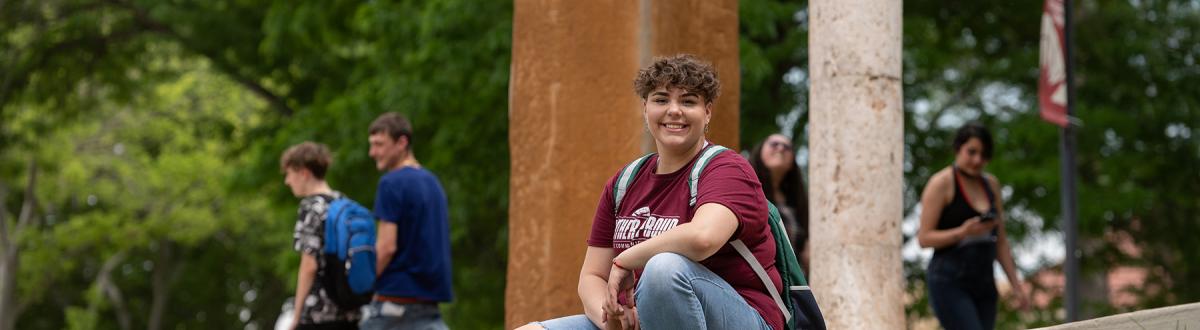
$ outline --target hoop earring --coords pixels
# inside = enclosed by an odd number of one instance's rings
[[[710,125],[706,124],[704,129],[704,133],[707,134],[708,134],[709,130],[709,126]]]

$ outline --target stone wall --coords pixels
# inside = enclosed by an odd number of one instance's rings
[[[1041,330],[1103,330],[1146,329],[1200,329],[1200,303],[1191,303],[1193,304],[1180,305],[1115,315],[1043,328]]]

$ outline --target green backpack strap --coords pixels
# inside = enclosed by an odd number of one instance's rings
[[[784,285],[783,289],[776,287],[769,277],[763,266],[752,253],[746,244],[739,239],[729,242],[734,248],[751,267],[767,289],[772,299],[784,315],[786,322],[793,322],[793,308],[791,299],[783,299],[786,292],[797,290],[809,290],[796,256],[792,248],[780,215],[776,207],[769,200],[765,202],[768,207],[768,224],[776,245],[776,261],[775,265],[780,274]],[[690,193],[689,206],[695,207],[698,196],[698,184],[702,171],[717,155],[729,149],[719,145],[708,145],[702,150],[701,155],[690,170],[688,183]]]
[[[750,266],[758,277],[763,283],[772,298],[785,317],[785,322],[790,322],[792,318],[790,310],[781,295],[781,291],[776,287],[769,277],[762,265],[752,253],[742,240],[739,239],[729,242],[735,249]]]
[[[708,146],[701,150],[701,154],[690,170],[688,183],[690,195],[689,200],[689,207],[694,207],[697,201],[698,195],[698,185],[701,173],[708,164],[718,155],[722,152],[730,149],[714,144],[708,144]]]
[[[689,207],[694,206],[697,201],[699,177],[704,168],[720,153],[729,149],[719,145],[706,143],[706,146],[701,150],[701,154],[689,171]],[[614,207],[614,215],[618,211],[621,203],[627,191],[640,169],[654,153],[650,153],[639,158],[628,164],[621,170],[618,178],[613,187]]]
[[[615,216],[619,210],[620,205],[627,191],[640,169],[650,157],[654,155],[654,152],[643,156],[626,165],[619,173],[620,173],[613,187],[614,208],[613,210]]]
[[[769,212],[769,226],[776,243],[776,261],[775,266],[781,277],[784,288],[779,288],[774,285],[763,267],[741,239],[729,242],[742,257],[751,267],[767,289],[770,295],[784,315],[790,327],[793,321],[793,316],[792,312],[796,307],[791,299],[783,299],[786,292],[801,290],[806,291],[810,290],[804,277],[800,266],[788,239],[786,232],[777,209],[771,202],[767,201]]]

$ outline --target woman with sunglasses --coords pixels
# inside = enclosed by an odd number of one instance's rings
[[[934,174],[922,192],[920,223],[917,238],[921,247],[933,247],[935,251],[927,270],[926,279],[931,305],[941,325],[947,329],[993,329],[996,317],[996,305],[998,296],[993,275],[993,260],[999,260],[1021,308],[1028,308],[1028,299],[1017,277],[1010,246],[1005,231],[1005,220],[999,182],[995,177],[983,171],[992,154],[992,140],[989,131],[979,123],[968,123],[958,130],[953,144],[955,157],[952,165]]]
[[[784,317],[762,280],[729,242],[739,239],[759,262],[777,289],[783,282],[775,266],[775,243],[768,224],[768,208],[750,164],[736,152],[721,152],[705,139],[720,84],[713,66],[688,54],[658,59],[638,72],[633,89],[643,101],[643,119],[658,151],[627,171],[618,171],[604,188],[594,218],[578,286],[584,314],[529,324],[521,329],[783,329]],[[694,167],[701,170],[694,196],[689,183],[693,165],[704,155],[713,155],[705,166]],[[614,187],[627,188],[615,193]]]
[[[751,150],[749,160],[755,171],[764,195],[778,208],[792,245],[807,278],[809,274],[809,262],[807,243],[809,235],[808,224],[808,204],[804,179],[796,159],[793,145],[787,137],[781,134],[773,134]]]

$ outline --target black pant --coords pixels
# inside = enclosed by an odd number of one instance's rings
[[[995,257],[995,243],[983,243],[954,248],[936,253],[927,268],[926,280],[931,305],[941,325],[948,330],[982,330],[994,328],[998,295],[993,274],[993,261]]]
[[[342,322],[323,323],[315,324],[301,324],[296,327],[297,330],[359,330],[357,322],[340,321]]]

